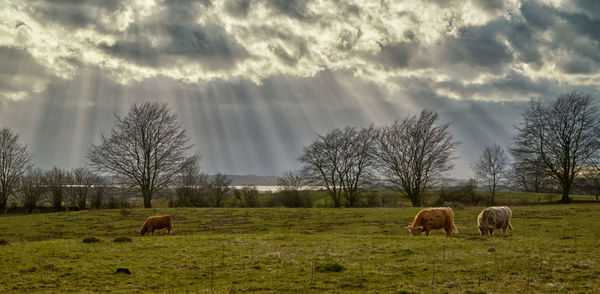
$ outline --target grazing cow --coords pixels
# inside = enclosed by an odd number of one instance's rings
[[[443,229],[447,236],[454,232],[459,233],[454,223],[454,214],[452,209],[448,207],[437,207],[435,208],[430,208],[422,209],[415,217],[412,225],[406,227],[410,232],[412,236],[418,236],[424,231],[428,237],[431,230],[439,229]]]
[[[167,229],[168,234],[173,234],[173,230],[172,217],[171,215],[166,215],[162,216],[152,216],[148,217],[142,226],[139,232],[139,235],[142,236],[147,233],[154,235],[154,230],[159,230],[165,228]]]
[[[477,229],[478,228],[481,236],[493,236],[494,229],[502,229],[504,236],[508,227],[512,230],[514,230],[510,222],[512,216],[512,212],[509,207],[505,206],[501,207],[490,207],[482,210],[477,219],[478,223]]]

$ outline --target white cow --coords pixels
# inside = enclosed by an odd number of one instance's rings
[[[512,212],[509,207],[505,206],[500,207],[490,207],[482,210],[477,219],[478,224],[478,228],[481,236],[493,236],[494,229],[502,229],[504,236],[508,227],[512,230],[514,230],[510,222],[512,216]]]

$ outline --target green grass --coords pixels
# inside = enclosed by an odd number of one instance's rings
[[[456,222],[460,233],[446,238],[441,231],[435,231],[432,236],[411,237],[404,227],[410,223],[419,208],[297,209],[270,208],[250,209],[233,209],[155,208],[151,209],[107,210],[0,216],[0,239],[8,240],[8,244],[0,247],[0,292],[76,292],[107,291],[122,293],[184,293],[188,292],[211,293],[249,292],[270,293],[290,292],[295,293],[365,293],[369,292],[392,293],[509,293],[600,292],[600,256],[597,252],[600,212],[596,203],[567,205],[515,206],[512,224],[516,230],[505,237],[480,238],[476,229],[476,218],[481,206],[455,210]],[[148,215],[173,214],[175,235],[166,235],[166,230],[158,231],[155,236],[137,236],[139,228]],[[87,236],[97,236],[102,242],[85,244],[81,240]],[[132,275],[114,274],[117,268],[128,268]],[[130,237],[132,242],[112,242],[116,237]]]

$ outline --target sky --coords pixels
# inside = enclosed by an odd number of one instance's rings
[[[275,175],[301,166],[297,159],[305,146],[334,127],[383,126],[419,113],[425,108],[438,112],[442,123],[451,123],[450,132],[460,144],[456,151],[455,167],[448,175],[457,178],[473,177],[470,165],[476,161],[485,146],[496,144],[509,148],[523,112],[531,99],[550,100],[565,92],[578,91],[600,98],[600,1],[590,0],[559,1],[477,0],[370,1],[356,0],[250,0],[198,1],[122,0],[90,1],[66,0],[42,1],[0,0],[0,128],[11,128],[34,155],[34,165],[44,168],[55,166],[67,169],[88,165],[85,155],[91,143],[97,143],[101,133],[108,134],[114,124],[115,116],[125,114],[134,102],[166,102],[177,115],[195,149],[202,155],[201,167],[209,173]]]

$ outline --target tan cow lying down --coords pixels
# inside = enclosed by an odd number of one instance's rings
[[[173,234],[173,230],[172,215],[165,215],[163,216],[152,216],[148,217],[142,226],[139,232],[139,235],[142,236],[147,233],[154,235],[154,231],[166,228],[169,234]]]
[[[482,210],[477,219],[478,223],[478,227],[481,236],[493,236],[494,229],[502,229],[504,236],[508,227],[513,231],[513,228],[510,222],[512,215],[512,211],[506,206],[501,207],[490,207]]]
[[[416,216],[411,226],[406,227],[410,232],[412,236],[418,236],[424,231],[428,237],[431,230],[439,229],[443,229],[446,235],[449,235],[453,232],[459,233],[454,223],[454,214],[452,209],[448,207],[438,207],[434,208],[430,208],[422,209]]]

